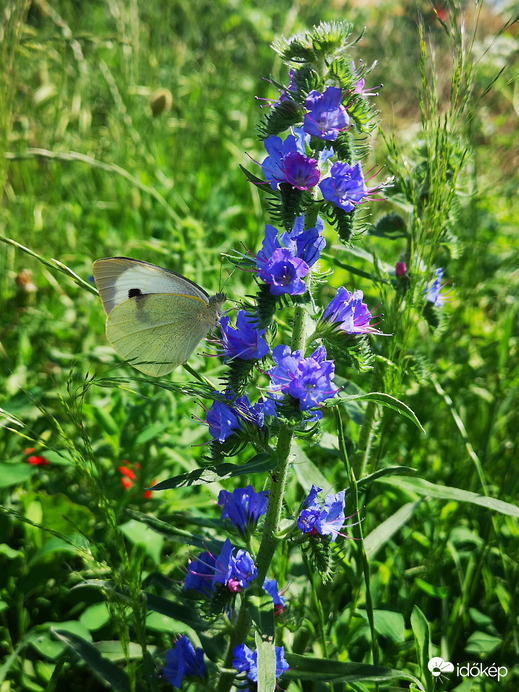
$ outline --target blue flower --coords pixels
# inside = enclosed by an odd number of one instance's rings
[[[310,357],[304,358],[300,350],[292,353],[286,345],[277,345],[273,351],[273,360],[277,365],[268,372],[271,381],[267,392],[274,398],[279,400],[284,397],[287,393],[299,401],[300,410],[305,411],[334,396],[338,390],[332,386],[334,375],[334,362],[325,360],[327,351],[324,346],[318,347]]]
[[[304,230],[304,214],[295,221],[292,231],[283,233],[279,238],[277,228],[267,224],[261,250],[256,257],[256,266],[260,278],[271,286],[270,290],[273,295],[280,295],[284,294],[297,295],[304,293],[306,289],[306,284],[302,279],[306,276],[310,268],[319,258],[320,254],[326,243],[321,234],[325,223],[317,216],[316,227]]]
[[[432,284],[429,288],[424,289],[424,293],[428,302],[432,303],[436,307],[441,308],[445,301],[445,295],[441,295],[441,282],[443,275],[443,270],[440,266],[435,272],[436,278]]]
[[[226,438],[233,434],[233,430],[240,429],[239,421],[235,412],[230,406],[218,401],[213,401],[211,408],[207,413],[207,422],[209,427],[209,431],[213,439],[218,439],[221,444]]]
[[[271,597],[273,601],[274,611],[276,615],[282,612],[285,604],[285,600],[279,593],[276,579],[265,579],[263,583],[263,588]]]
[[[231,397],[227,394],[222,395],[229,399],[229,405],[219,401],[213,401],[211,408],[207,412],[207,422],[211,436],[216,439],[221,443],[236,432],[242,430],[243,426],[243,421],[250,423],[259,428],[264,428],[264,415],[275,416],[276,412],[269,401],[260,401],[252,405],[250,403],[248,397],[244,395],[234,400],[231,407]]]
[[[239,549],[231,564],[231,576],[226,584],[231,591],[238,591],[240,587],[245,588],[257,577],[257,568],[250,554],[245,550]]]
[[[168,650],[165,655],[166,665],[163,671],[163,675],[174,687],[179,687],[184,676],[195,676],[203,677],[206,672],[206,666],[203,659],[204,655],[202,648],[197,648],[196,651],[186,635],[182,635],[176,642],[172,649]]]
[[[318,502],[317,496],[322,490],[316,486],[314,484],[304,504],[304,508],[297,520],[297,526],[303,533],[307,533],[312,535],[317,534],[324,536],[331,536],[331,540],[334,541],[344,524],[346,518],[344,514],[344,504],[345,492],[344,490],[336,494],[329,494],[326,498],[323,506]]]
[[[257,577],[257,569],[250,554],[246,550],[239,549],[234,557],[234,549],[228,537],[220,553],[216,558],[206,551],[200,554],[198,558],[188,564],[188,569],[184,584],[184,590],[192,589],[208,597],[214,589],[216,583],[221,583],[234,593],[248,586],[250,582]]]
[[[250,678],[250,673],[251,665],[254,665],[255,669],[255,675],[257,680],[257,666],[256,662],[257,658],[253,659],[254,652],[244,644],[240,644],[235,647],[233,651],[234,658],[232,664],[238,673],[247,672]],[[251,677],[250,679],[254,681]]]
[[[221,519],[228,518],[235,527],[243,533],[251,532],[255,527],[260,517],[266,513],[268,500],[268,491],[261,491],[257,494],[250,485],[245,488],[240,488],[234,489],[232,493],[225,490],[221,490],[218,497],[218,503],[222,508]]]
[[[207,551],[204,551],[194,560],[188,564],[187,573],[184,582],[184,590],[193,590],[208,596],[214,589],[213,578],[215,573],[216,561],[215,557]]]
[[[346,518],[344,514],[345,492],[344,490],[335,495],[333,494],[328,495],[325,501],[323,509],[316,523],[316,529],[320,535],[330,535],[334,542],[340,530],[343,526]]]
[[[279,248],[273,252],[272,256],[265,264],[259,272],[259,275],[262,280],[270,285],[270,292],[274,295],[280,295],[284,294],[297,295],[303,294],[306,290],[306,285],[303,279],[309,271],[309,265],[303,260],[294,256],[290,250],[285,248]]]
[[[214,582],[222,583],[222,584],[227,585],[233,574],[233,547],[228,537],[225,541],[222,549],[215,561],[215,565],[213,578]]]
[[[266,180],[274,191],[279,183],[287,182],[299,189],[308,189],[315,186],[319,180],[320,175],[316,160],[306,157],[300,149],[294,135],[289,135],[284,141],[272,134],[264,142],[268,155],[261,165]]]
[[[348,127],[350,123],[350,119],[346,110],[341,104],[342,92],[339,88],[333,87],[328,87],[323,94],[315,90],[310,92],[304,104],[308,110],[304,117],[304,128],[305,132],[320,139],[330,141],[335,141],[339,133]]]
[[[257,650],[253,651],[243,643],[234,648],[233,653],[234,657],[232,665],[239,672],[247,672],[247,677],[253,682],[257,682],[258,677],[257,664]],[[278,678],[289,666],[284,657],[284,647],[275,646],[276,664],[276,678]]]
[[[321,322],[327,322],[332,325],[338,330],[351,334],[358,334],[369,333],[380,334],[381,332],[369,323],[372,316],[368,309],[366,304],[362,302],[363,294],[362,290],[357,290],[352,293],[342,286],[337,291],[336,295],[330,302],[322,315]]]
[[[347,212],[351,212],[357,204],[360,204],[369,192],[365,184],[361,164],[357,163],[352,166],[344,162],[337,162],[332,165],[330,172],[331,176],[324,179],[319,186],[324,199],[331,202],[336,206]]]
[[[251,314],[244,310],[240,310],[236,316],[236,327],[230,326],[230,319],[228,315],[223,316],[220,321],[223,345],[224,347],[224,362],[234,358],[239,358],[243,360],[260,359],[264,357],[270,350],[268,345],[264,338],[265,329],[259,330],[255,328],[255,319]]]
[[[304,260],[310,268],[319,258],[322,251],[326,244],[325,238],[322,235],[324,224],[323,220],[318,216],[316,222],[316,227],[304,230],[304,214],[296,218],[292,231],[281,235],[281,244],[285,247],[289,248],[294,255]]]
[[[282,247],[279,240],[278,229],[269,224],[266,224],[264,237],[261,248],[256,258],[256,267],[258,271],[261,271],[270,260],[274,252]]]

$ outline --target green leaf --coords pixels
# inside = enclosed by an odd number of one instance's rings
[[[79,617],[79,622],[89,631],[95,631],[106,625],[110,620],[110,613],[106,602],[100,602],[87,607]]]
[[[33,466],[26,463],[1,463],[0,482],[0,488],[5,488],[22,483],[31,477],[36,471],[36,467]]]
[[[149,489],[153,491],[171,489],[184,486],[189,486],[205,484],[242,475],[268,472],[275,466],[276,462],[268,453],[262,453],[257,455],[243,465],[237,465],[226,462],[219,464],[205,467],[204,469],[197,469],[188,473],[184,473],[158,483]]]
[[[351,395],[343,394],[339,393],[338,398],[343,401],[356,401],[361,400],[372,401],[396,411],[407,418],[417,426],[423,432],[425,432],[415,413],[405,404],[391,395],[380,392],[372,392],[363,394]]]
[[[502,645],[502,638],[479,631],[476,631],[471,633],[464,648],[465,652],[481,657],[485,655],[490,656]]]
[[[37,628],[38,636],[30,640],[31,646],[37,651],[40,656],[50,660],[57,660],[63,653],[66,648],[66,644],[61,641],[57,641],[53,634],[54,628],[59,628],[68,634],[76,636],[88,641],[93,641],[89,632],[80,622],[74,620],[59,622],[48,622]]]
[[[65,552],[75,554],[79,551],[83,551],[88,552],[89,548],[88,540],[79,534],[74,534],[67,536],[66,540],[57,536],[49,539],[31,558],[28,564],[33,568],[41,559],[43,557],[49,554]]]
[[[377,682],[407,680],[414,682],[421,692],[425,692],[423,685],[417,678],[406,672],[373,665],[350,662],[342,662],[290,653],[286,653],[285,657],[290,667],[282,676],[282,680],[305,680],[337,683],[342,682]]]
[[[69,632],[56,628],[51,630],[58,639],[66,644],[69,648],[78,658],[89,666],[102,680],[110,685],[112,689],[118,692],[131,692],[131,687],[128,675],[117,665],[100,655],[99,651],[92,644],[81,638]],[[135,688],[136,692],[145,692],[143,686],[138,683]]]
[[[69,452],[66,450],[58,450],[46,449],[44,452],[44,457],[54,466],[67,466],[74,465],[75,463]]]
[[[273,601],[271,596],[262,588],[261,595],[257,596],[253,596],[249,597],[250,614],[258,630],[264,638],[274,639],[275,629]]]
[[[178,543],[195,546],[203,550],[207,549],[208,543],[211,543],[211,550],[216,546],[223,546],[223,541],[218,541],[211,537],[205,537],[194,533],[190,530],[175,526],[175,519],[181,516],[181,520],[185,523],[210,527],[213,529],[220,524],[214,521],[201,519],[183,515],[177,514],[168,515],[169,522],[158,519],[153,516],[126,507],[123,512],[137,521],[142,523],[156,532],[160,534],[168,537]]]
[[[299,482],[307,494],[309,492],[313,484],[323,488],[328,488],[329,484],[326,478],[318,468],[304,452],[299,445],[293,445],[292,448],[293,461],[292,468]]]
[[[429,624],[421,610],[415,604],[411,616],[411,624],[415,641],[415,646],[417,654],[417,660],[419,665],[422,679],[426,679],[427,689],[433,689],[433,682],[432,675],[428,668],[428,663],[431,657],[430,652],[430,637]]]
[[[172,601],[154,594],[144,592],[146,599],[146,604],[149,609],[173,619],[182,622],[197,631],[203,631],[208,629],[211,625],[201,620],[196,610],[188,603],[185,605],[176,601]]]
[[[364,539],[363,544],[368,558],[373,559],[379,550],[391,539],[394,534],[402,528],[413,515],[421,500],[408,503],[395,512],[393,515],[380,524],[368,535]]]
[[[405,624],[404,618],[401,613],[385,610],[376,609],[373,611],[374,617],[374,623],[376,631],[381,635],[397,643],[403,643],[404,640]]]
[[[156,423],[145,428],[137,437],[134,443],[134,446],[144,444],[152,440],[157,438],[160,433],[167,429],[171,427],[171,423],[172,422],[168,421],[164,423]]]
[[[95,522],[95,518],[91,510],[87,507],[71,501],[66,495],[59,493],[48,495],[44,493],[37,493],[31,492],[26,495],[25,501],[27,507],[29,501],[39,503],[41,510],[41,519],[40,523],[45,526],[52,527],[53,531],[64,536],[80,532],[89,535],[92,531]]]
[[[258,631],[255,636],[257,651],[258,690],[258,692],[275,692],[276,686],[276,665],[275,648],[273,640],[269,639],[263,639]]]
[[[418,577],[414,581],[415,585],[421,590],[425,593],[432,598],[436,598],[444,600],[446,599],[449,593],[449,588],[446,586],[436,586]]]
[[[500,500],[472,492],[449,486],[436,485],[421,478],[407,478],[403,479],[387,478],[381,478],[377,481],[392,485],[407,491],[432,498],[442,499],[450,501],[468,502],[503,514],[519,518],[519,507]]]
[[[146,525],[133,519],[120,526],[120,529],[129,541],[135,545],[139,545],[143,547],[147,555],[154,561],[156,565],[160,565],[160,561],[161,553],[164,542],[164,538],[156,532],[150,531]]]
[[[403,466],[392,466],[380,469],[373,473],[361,479],[357,483],[357,488],[363,488],[368,487],[377,479],[387,476],[408,476],[417,472],[415,468]]]

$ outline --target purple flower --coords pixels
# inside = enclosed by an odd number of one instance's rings
[[[396,262],[395,269],[395,273],[398,278],[405,276],[405,275],[407,271],[406,263],[403,261],[398,261],[400,262]]]
[[[330,172],[331,176],[324,179],[319,186],[324,199],[331,202],[336,206],[347,212],[351,212],[357,204],[360,204],[369,192],[365,184],[361,165],[359,162],[351,166],[347,163],[343,162],[337,162],[332,165]]]
[[[265,264],[259,272],[260,278],[270,285],[270,292],[274,295],[280,295],[285,294],[296,295],[303,294],[306,290],[306,285],[302,279],[309,272],[309,265],[303,260],[294,256],[290,250],[285,248],[279,248],[273,252],[272,256]]]
[[[445,295],[441,295],[441,282],[443,275],[443,270],[440,266],[435,272],[436,278],[432,284],[429,288],[424,289],[424,296],[426,293],[426,298],[428,302],[432,303],[436,307],[441,308],[445,301]]]
[[[263,588],[271,597],[273,601],[275,615],[282,612],[285,604],[285,599],[279,594],[278,590],[277,581],[274,579],[265,579],[263,583]]]
[[[309,158],[299,153],[290,153],[283,159],[283,168],[285,176],[285,181],[294,187],[301,190],[307,190],[312,188],[318,183],[320,176],[317,162],[314,158]]]
[[[357,290],[352,293],[342,286],[337,291],[336,295],[330,302],[325,310],[320,322],[327,322],[332,325],[338,330],[351,334],[357,334],[370,333],[381,334],[379,330],[369,324],[370,320],[372,316],[368,309],[366,304],[362,302],[363,294],[362,290]]]
[[[332,382],[334,375],[334,362],[325,360],[327,351],[324,346],[319,346],[309,358],[303,358],[300,350],[292,353],[286,345],[277,345],[273,351],[273,359],[276,364],[269,372],[271,382],[268,388],[269,394],[276,399],[282,399],[287,393],[299,401],[300,410],[304,411],[314,407],[326,399],[333,397],[338,390],[332,386]]]
[[[287,88],[281,92],[280,98],[278,100],[274,105],[276,105],[283,101],[287,100],[291,98],[289,92],[296,92],[295,82],[294,84],[295,71],[292,67],[289,70],[289,84]]]
[[[260,359],[264,357],[270,350],[268,345],[264,338],[265,329],[259,330],[255,328],[255,319],[251,314],[244,310],[240,310],[236,316],[236,327],[230,326],[230,319],[228,315],[223,316],[220,321],[223,345],[224,345],[224,362],[234,358],[239,358],[243,360]]]
[[[317,216],[316,227],[304,230],[304,214],[296,219],[292,231],[283,233],[279,238],[277,229],[270,225],[266,225],[265,234],[261,249],[256,258],[256,266],[260,278],[271,286],[270,290],[273,295],[279,295],[283,294],[298,295],[304,293],[306,289],[306,285],[302,279],[306,276],[310,268],[319,258],[320,254],[326,243],[321,234],[325,223]]]
[[[218,497],[218,503],[222,508],[221,519],[228,518],[235,527],[243,533],[251,532],[255,527],[260,517],[266,514],[268,498],[268,491],[261,491],[257,494],[250,485],[245,488],[240,488],[236,489],[231,493],[225,490],[221,490]]]
[[[264,142],[268,155],[261,165],[266,181],[270,183],[272,190],[276,189],[278,183],[287,182],[299,189],[309,189],[315,186],[319,180],[320,175],[316,160],[306,157],[303,151],[299,150],[298,144],[294,135],[289,135],[284,141],[272,134]]]
[[[258,677],[257,664],[257,650],[253,651],[243,643],[234,648],[233,652],[234,658],[232,665],[239,672],[247,672],[247,677],[253,682],[257,682]],[[276,664],[276,678],[278,678],[283,672],[289,668],[288,664],[284,657],[284,647],[275,646]]]
[[[219,401],[213,401],[211,408],[207,413],[207,422],[209,427],[209,431],[213,439],[218,439],[221,444],[225,439],[231,435],[234,430],[240,429],[240,427],[237,416],[231,407]]]
[[[363,97],[378,96],[378,91],[374,91],[374,89],[378,89],[382,87],[382,84],[377,86],[366,89],[365,86],[365,79],[361,75],[357,82],[355,83],[354,94],[358,94]],[[361,63],[359,74],[365,73],[365,71],[361,59],[360,63]],[[358,73],[357,72],[354,61],[352,62],[352,69],[354,74]],[[376,60],[368,71],[371,71],[376,65],[377,61]]]
[[[325,500],[323,506],[317,501],[317,496],[322,490],[316,486],[314,484],[304,504],[304,508],[297,520],[297,526],[303,533],[324,535],[330,535],[333,542],[335,540],[346,519],[344,513],[344,505],[345,491],[342,491],[335,495],[333,493],[328,495]]]
[[[335,141],[339,133],[348,127],[350,123],[350,119],[346,110],[341,104],[342,92],[339,88],[333,87],[328,87],[323,94],[315,90],[310,92],[304,104],[308,110],[304,117],[304,123],[303,127],[305,132],[322,140]]]
[[[163,675],[174,687],[179,687],[184,676],[190,676],[194,675],[202,677],[206,674],[206,666],[203,658],[204,656],[202,648],[197,648],[196,651],[186,635],[181,635],[172,648],[165,653],[166,666],[163,670]]]

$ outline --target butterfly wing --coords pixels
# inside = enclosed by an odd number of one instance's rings
[[[207,293],[195,283],[184,277],[152,264],[134,259],[123,257],[112,257],[95,261],[93,267],[94,276],[106,315],[110,315],[114,308],[133,296],[164,293],[169,294],[176,293],[194,297],[207,302],[209,297]]]
[[[206,300],[196,296],[158,293],[160,294],[138,295],[126,300],[114,307],[108,316],[106,331],[108,339],[116,351],[135,368],[148,375],[157,376],[165,375],[183,363],[187,361],[202,338],[215,326],[220,315],[220,304],[214,300]]]

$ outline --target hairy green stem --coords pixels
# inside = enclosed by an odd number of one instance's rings
[[[275,454],[277,463],[271,475],[271,483],[269,489],[269,497],[261,541],[256,561],[258,573],[254,582],[258,585],[262,585],[267,573],[278,544],[278,536],[284,495],[287,481],[291,447],[294,433],[291,425],[284,423],[280,429]],[[230,668],[232,664],[234,647],[246,640],[251,624],[247,605],[244,599],[233,626],[226,658],[224,662],[224,669]],[[291,349],[296,350],[301,349],[304,345],[305,324],[306,310],[301,306],[296,306],[294,316]],[[223,671],[221,675],[216,692],[229,692],[233,684],[235,674]]]

